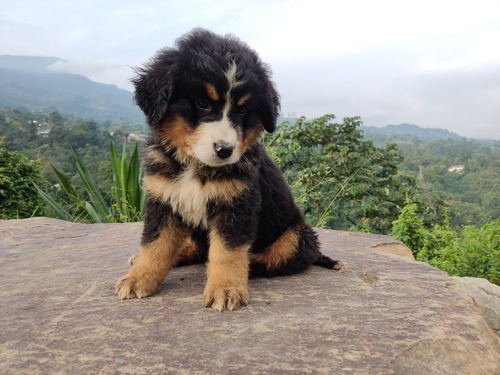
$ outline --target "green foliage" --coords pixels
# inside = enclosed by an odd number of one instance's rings
[[[418,214],[418,205],[412,202],[408,202],[402,210],[398,218],[393,224],[391,235],[405,243],[412,251],[417,260],[424,261],[453,275],[462,276],[480,277],[485,278],[500,286],[500,219],[495,220],[480,227],[472,226],[466,226],[461,234],[452,229],[448,217],[443,225],[435,224],[430,228],[425,228],[423,221]]]
[[[500,198],[498,194],[498,181],[500,177],[500,141],[482,142],[470,140],[424,141],[399,135],[392,139],[399,145],[367,142],[359,128],[359,117],[345,118],[342,124],[333,123],[334,116],[328,115],[311,121],[300,118],[294,124],[284,123],[264,139],[272,156],[279,164],[307,221],[316,226],[391,234],[411,248],[416,258],[446,271],[453,275],[484,277],[500,286]],[[42,210],[43,200],[57,216],[66,220],[97,222],[121,222],[142,220],[144,212],[145,195],[141,188],[143,172],[139,160],[137,143],[131,150],[125,142],[121,157],[110,140],[117,139],[122,141],[129,131],[142,131],[109,122],[102,123],[65,117],[52,109],[45,113],[37,113],[0,109],[0,131],[6,143],[0,146],[0,218],[20,218],[51,212]],[[464,165],[463,172],[449,172],[449,166]],[[38,133],[50,129],[48,136]]]
[[[127,156],[126,143],[123,148],[121,159],[111,141],[111,163],[113,171],[114,193],[109,199],[112,203],[109,203],[99,189],[88,169],[74,147],[73,152],[75,163],[86,193],[83,197],[79,196],[69,179],[61,172],[57,168],[53,167],[62,188],[72,202],[70,213],[36,185],[38,191],[41,197],[48,205],[54,209],[58,216],[65,220],[96,222],[100,223],[109,222],[124,222],[139,221],[143,218],[145,206],[145,194],[142,189],[143,170],[139,162],[138,148],[136,143],[129,160]]]
[[[423,220],[417,216],[417,204],[408,201],[407,203],[401,211],[397,220],[392,223],[391,235],[403,242],[407,246],[412,250],[414,256],[416,256],[415,252],[419,249],[423,248],[425,240],[425,228],[423,228]]]
[[[140,221],[144,215],[145,211],[145,200],[146,196],[142,186],[142,180],[144,175],[144,171],[140,162],[138,148],[136,143],[129,161],[127,161],[126,143],[124,143],[121,160],[113,144],[111,142],[111,150],[113,174],[114,186],[114,191],[115,211],[118,216],[120,222],[129,221]]]
[[[454,266],[448,271],[461,276],[470,276],[487,278],[495,284],[500,285],[500,218],[480,227],[472,226],[466,227],[461,235],[457,251],[459,256],[455,256],[455,252],[450,251],[442,253],[442,258]]]
[[[281,168],[307,221],[313,226],[367,231],[379,233],[388,233],[392,222],[398,215],[398,205],[403,204],[405,191],[412,186],[411,181],[397,178],[397,167],[401,160],[395,145],[389,145],[383,148],[375,147],[372,142],[363,140],[363,133],[356,128],[362,123],[359,117],[345,118],[343,124],[333,123],[334,115],[327,115],[310,121],[300,118],[293,124],[286,122],[280,125],[272,135],[266,135],[265,142],[271,155]]]
[[[0,219],[10,219],[30,217],[42,212],[43,204],[32,182],[35,182],[42,186],[46,186],[47,182],[39,176],[40,160],[31,160],[21,153],[9,151],[3,147],[3,142],[0,138]]]
[[[122,143],[130,132],[142,133],[142,126],[128,125],[113,123],[109,121],[103,122],[98,122],[63,116],[53,108],[40,112],[27,112],[15,109],[0,109],[0,134],[5,135],[5,148],[10,151],[18,151],[33,159],[40,159],[39,171],[41,176],[51,184],[47,187],[43,186],[43,190],[48,192],[58,205],[66,211],[71,211],[75,203],[61,187],[60,179],[52,167],[64,175],[72,186],[76,195],[84,200],[90,200],[87,189],[80,176],[77,163],[74,162],[73,145],[100,192],[107,192],[103,195],[106,203],[114,209],[111,197],[114,187],[112,163],[109,152],[109,144],[111,140]],[[60,217],[52,208],[47,210],[42,214]],[[38,210],[37,214],[43,213]]]
[[[417,180],[420,193],[419,201],[438,209],[439,205],[448,207],[450,214],[450,222],[453,229],[459,231],[462,226],[471,224],[480,225],[490,222],[500,216],[500,196],[498,192],[498,181],[500,181],[500,141],[493,141],[466,139],[453,139],[430,140],[424,141],[420,138],[394,134],[374,137],[370,132],[367,136],[373,138],[376,145],[383,145],[389,142],[397,142],[400,154],[405,158],[398,168],[401,174]],[[460,166],[464,169],[455,170],[454,166]]]

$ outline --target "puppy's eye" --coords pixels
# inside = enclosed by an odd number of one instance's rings
[[[196,102],[197,107],[202,110],[207,111],[211,110],[211,108],[210,104],[207,100],[203,99],[201,99]]]
[[[244,106],[239,106],[237,110],[240,115],[244,116],[247,112],[247,108]]]

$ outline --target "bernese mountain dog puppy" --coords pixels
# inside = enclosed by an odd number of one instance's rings
[[[302,271],[313,264],[332,269],[340,269],[340,263],[320,254],[317,236],[311,227],[306,224],[278,167],[270,158],[258,138],[262,131],[274,132],[280,103],[268,69],[253,50],[233,36],[221,36],[202,29],[196,29],[176,41],[176,47],[162,50],[144,67],[138,70],[134,81],[136,102],[145,114],[150,128],[144,151],[145,176],[144,185],[148,195],[140,252],[134,258],[130,272],[116,282],[116,294],[120,299],[141,298],[157,292],[170,269],[180,265],[207,262],[207,274],[204,296],[205,305],[220,311],[233,310],[249,303],[248,277],[288,275]]]

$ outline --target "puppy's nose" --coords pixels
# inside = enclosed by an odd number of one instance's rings
[[[234,147],[230,145],[223,143],[215,143],[214,146],[216,152],[218,157],[222,159],[226,159],[229,158],[232,154]]]

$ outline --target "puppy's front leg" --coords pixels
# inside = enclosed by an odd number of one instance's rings
[[[170,246],[162,246],[161,241],[156,241],[150,244],[141,246],[140,252],[133,264],[128,274],[119,279],[116,285],[116,294],[120,299],[141,298],[151,295],[159,291],[160,285],[168,272],[173,266],[172,261],[173,257]]]
[[[131,268],[128,274],[119,279],[116,285],[116,294],[120,299],[141,298],[146,297],[159,291],[162,282],[167,274],[174,265],[180,247],[179,245],[189,234],[186,228],[182,228],[180,224],[174,217],[166,215],[167,219],[151,231],[152,224],[148,222],[148,216],[146,220],[140,252],[134,260]]]
[[[250,245],[243,245],[235,247],[230,247],[227,242],[216,229],[212,229],[210,233],[210,243],[207,270],[207,280],[204,292],[204,302],[207,307],[211,307],[219,311],[230,310],[234,310],[242,306],[246,306],[249,301],[248,285],[249,263],[249,251]]]

